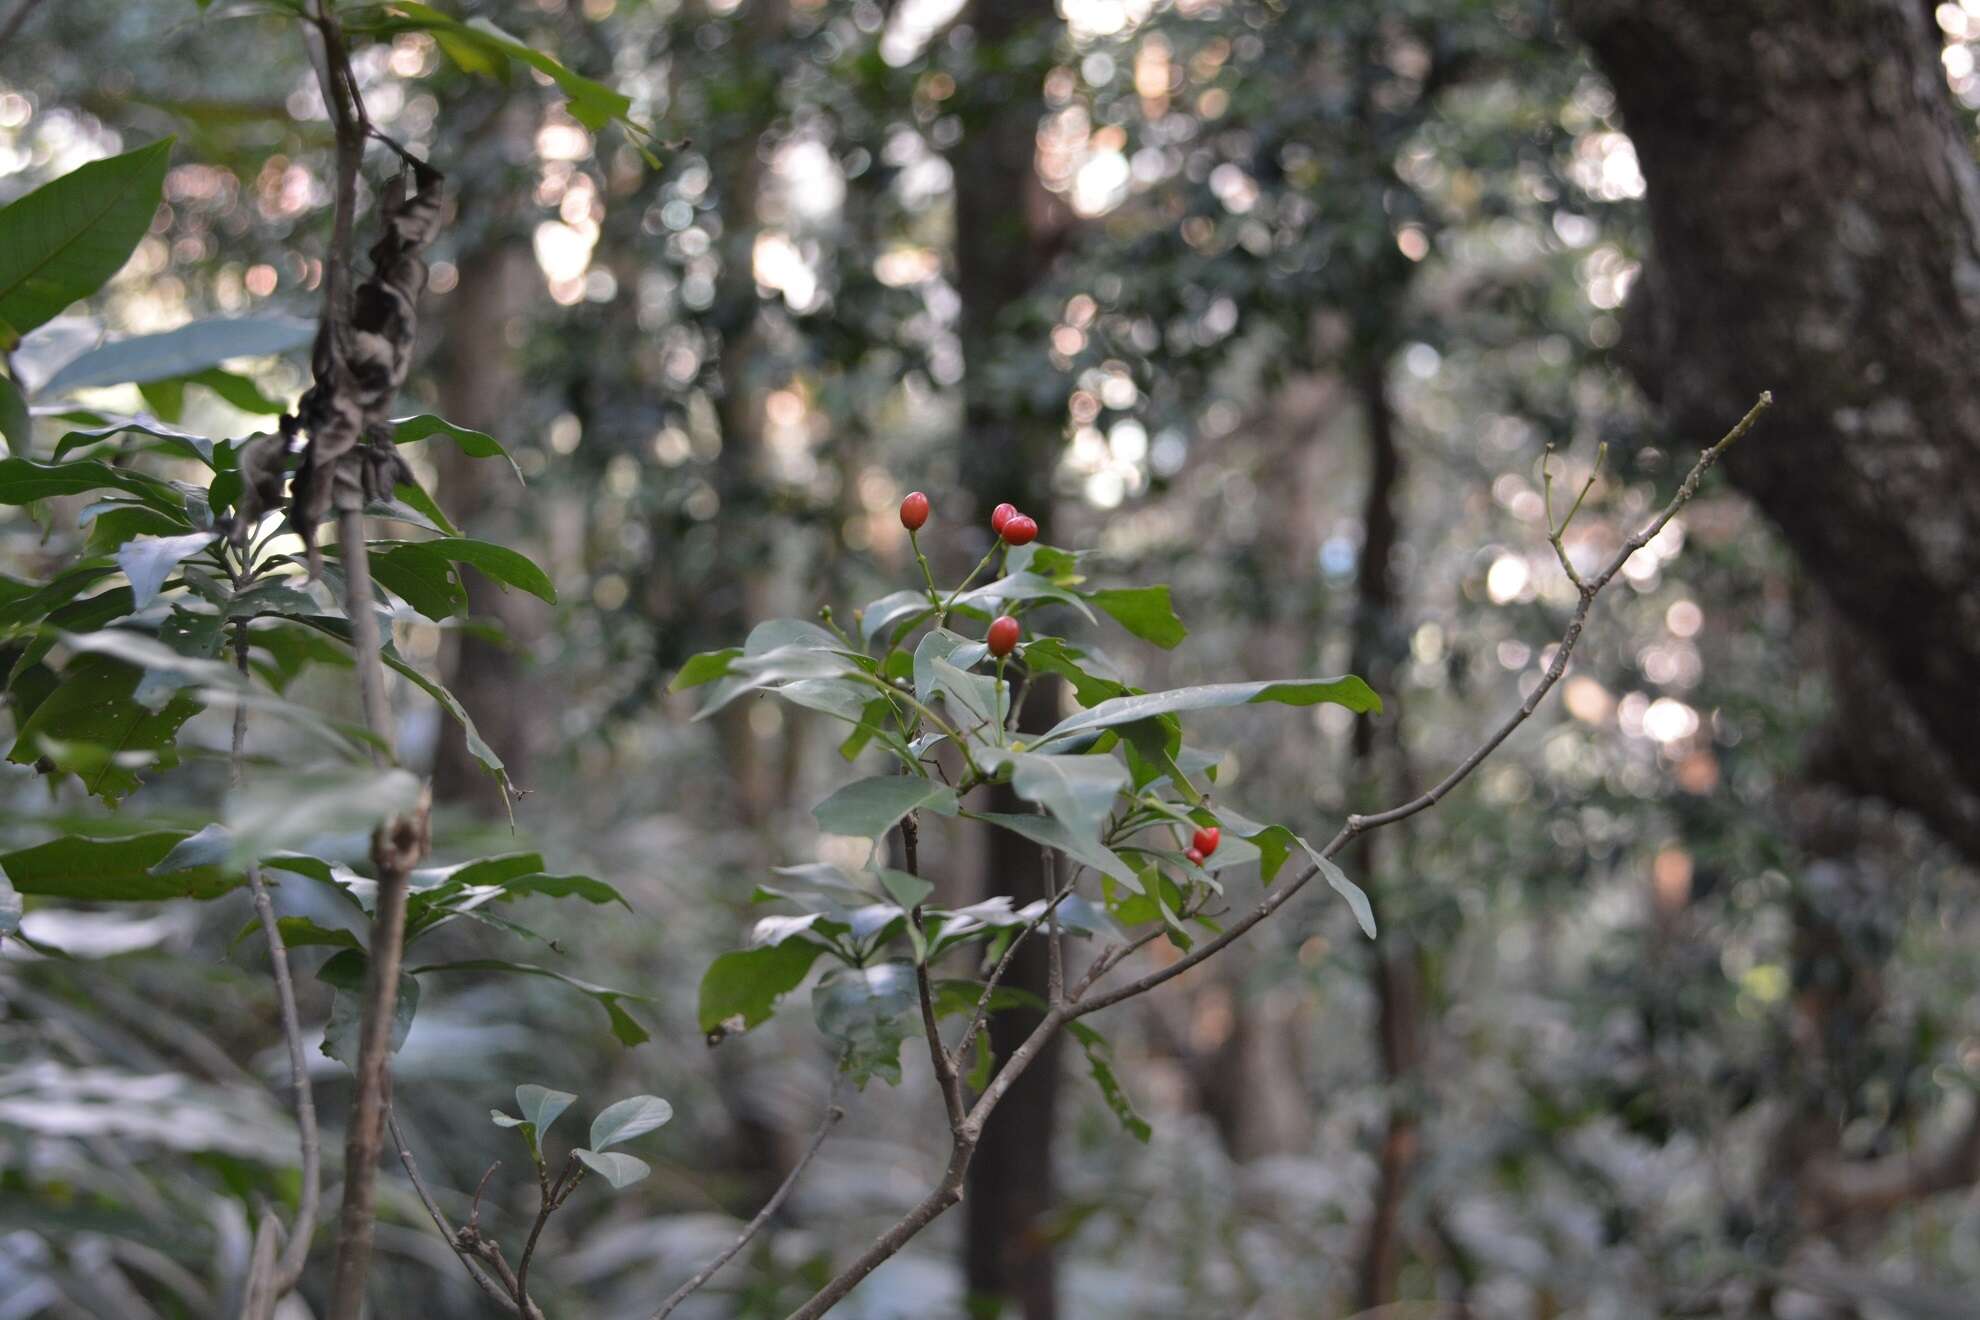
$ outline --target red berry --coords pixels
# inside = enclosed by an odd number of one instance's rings
[[[1001,530],[1001,537],[1011,546],[1021,546],[1032,542],[1038,534],[1038,526],[1035,520],[1024,514],[1018,513],[1007,519]]]
[[[1218,826],[1196,828],[1192,840],[1193,848],[1206,856],[1215,852],[1221,840],[1221,832]]]
[[[1199,849],[1192,847],[1186,851],[1185,855],[1188,861],[1196,865],[1201,866],[1205,859],[1205,854]]]
[[[990,519],[990,524],[995,532],[1001,536],[1008,522],[1018,515],[1018,511],[1014,505],[1007,502],[998,504],[993,510]]]
[[[930,512],[930,501],[924,493],[916,491],[908,494],[903,500],[900,507],[900,518],[904,527],[911,531],[917,531],[927,522]]]
[[[1020,625],[1015,618],[1004,614],[993,621],[988,630],[987,644],[990,655],[1000,658],[1007,656],[1016,648],[1020,634]]]

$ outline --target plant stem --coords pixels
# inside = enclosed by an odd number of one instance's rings
[[[806,1149],[777,1189],[734,1240],[671,1294],[649,1320],[664,1320],[684,1301],[703,1286],[758,1235],[791,1194],[799,1180],[845,1112],[839,1101],[844,1075],[841,1070],[835,1077],[825,1116]]]
[[[319,1129],[288,955],[271,899],[259,865],[251,862],[245,870],[255,909],[268,946],[283,1033],[288,1052],[300,1141],[302,1185],[298,1210],[278,1266],[270,1296],[271,1303],[293,1288],[301,1277],[314,1234],[320,1197],[321,1159]],[[243,778],[247,706],[236,704],[232,732],[230,783],[238,788]],[[250,670],[246,620],[236,622],[233,640],[237,670],[245,677]]]

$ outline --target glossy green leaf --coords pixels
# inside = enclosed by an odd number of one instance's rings
[[[914,965],[904,961],[889,961],[870,966],[834,968],[820,980],[813,994],[814,1017],[821,1033],[840,1049],[844,1070],[861,1086],[876,1075],[896,1085],[901,1077],[899,1054],[901,1044],[920,1030]]]
[[[333,954],[318,970],[317,977],[335,990],[320,1052],[349,1068],[355,1068],[361,1040],[363,1010],[367,998],[368,956],[360,950],[346,949]],[[389,1050],[395,1053],[402,1047],[416,1015],[420,998],[420,986],[412,973],[400,973]]]
[[[135,698],[146,671],[106,654],[84,654],[72,658],[62,670],[60,682],[21,727],[8,759],[18,764],[32,765],[46,753],[48,744],[78,744],[101,749],[106,753],[100,764],[77,772],[88,792],[111,801],[120,800],[138,786],[140,770],[176,764],[175,739],[180,728],[197,712],[200,703],[188,697],[172,696],[154,709]]]
[[[595,81],[579,76],[561,63],[507,33],[485,18],[476,17],[461,23],[429,4],[398,0],[392,8],[412,18],[418,26],[443,39],[443,47],[459,62],[463,52],[471,52],[485,60],[489,56],[521,62],[552,80],[567,98],[567,110],[588,129],[596,133],[613,120],[628,122],[631,99]]]
[[[1102,829],[1129,777],[1125,766],[1109,755],[1048,755],[1026,752],[1010,756],[1011,786],[1020,798],[1036,803],[1065,824],[1071,834],[1098,843]]]
[[[1345,676],[1327,679],[1269,681],[1204,685],[1111,699],[1059,722],[1033,745],[1040,747],[1082,731],[1121,725],[1159,715],[1267,702],[1304,706],[1322,703],[1337,704],[1357,713],[1380,712],[1382,702],[1359,677]]]
[[[1137,1112],[1113,1071],[1106,1042],[1096,1030],[1081,1021],[1068,1024],[1068,1031],[1081,1046],[1087,1060],[1091,1074],[1109,1108],[1126,1131],[1142,1144],[1148,1143],[1152,1135],[1152,1128]]]
[[[531,1126],[539,1140],[577,1098],[575,1094],[551,1089],[537,1084],[522,1084],[515,1087],[515,1096],[523,1120]]]
[[[675,692],[710,683],[726,675],[732,661],[742,656],[742,647],[731,647],[694,655],[685,663],[669,684],[668,691]]]
[[[32,419],[26,400],[18,384],[4,374],[0,374],[0,437],[13,452],[26,452],[31,449]]]
[[[647,1163],[623,1152],[601,1152],[580,1148],[571,1153],[584,1165],[604,1178],[614,1190],[620,1190],[649,1176],[652,1169]]]
[[[155,598],[169,576],[181,561],[204,550],[218,538],[215,532],[195,532],[173,536],[137,536],[117,547],[114,557],[132,586],[134,609],[143,610]]]
[[[18,893],[93,902],[158,901],[182,898],[211,899],[233,890],[241,881],[211,861],[188,858],[166,864],[191,836],[175,831],[161,831],[111,838],[67,836],[0,855],[0,868]]]
[[[293,352],[311,345],[318,329],[315,321],[288,317],[270,316],[205,319],[159,333],[124,337],[77,356],[57,371],[39,391],[50,398],[73,390],[125,383],[147,383],[193,377],[232,359],[272,356]]]
[[[526,556],[500,545],[464,537],[443,537],[423,542],[373,542],[374,562],[413,549],[459,563],[469,564],[498,582],[517,587],[550,603],[556,600],[555,588],[546,573]]]
[[[912,811],[925,810],[952,817],[959,808],[954,790],[938,781],[911,775],[888,775],[859,780],[842,787],[812,809],[820,829],[826,833],[868,838],[879,838]]]
[[[1074,860],[1139,891],[1142,883],[1134,869],[1116,853],[1095,841],[1074,833],[1055,817],[1029,814],[970,813],[973,817],[1013,831],[1044,847],[1053,848],[1065,853]]]
[[[69,305],[93,293],[119,271],[148,230],[158,204],[173,139],[166,138],[127,153],[81,166],[0,208],[0,351],[9,350],[27,333],[63,312]]]
[[[632,1139],[663,1126],[673,1117],[673,1108],[669,1102],[657,1096],[639,1095],[616,1102],[599,1113],[591,1124],[588,1140],[593,1149],[602,1151],[613,1145]]]
[[[393,420],[393,443],[401,445],[415,443],[439,436],[452,440],[462,454],[477,458],[501,457],[508,462],[519,481],[523,480],[522,470],[505,448],[492,437],[482,432],[459,426],[431,414],[420,414]]]
[[[1086,593],[1086,598],[1117,621],[1133,635],[1165,649],[1173,649],[1188,636],[1187,630],[1175,612],[1167,584],[1141,588],[1100,590]]]
[[[699,990],[698,1022],[712,1045],[753,1028],[772,1016],[779,998],[800,986],[823,949],[819,945],[805,941],[789,941],[726,953],[714,959],[704,976]]]

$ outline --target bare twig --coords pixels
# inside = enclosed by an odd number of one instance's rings
[[[920,1230],[960,1200],[967,1171],[985,1122],[1015,1082],[1068,1022],[1145,993],[1215,956],[1281,907],[1324,870],[1322,866],[1358,836],[1430,808],[1457,786],[1526,720],[1561,677],[1597,594],[1696,494],[1701,479],[1730,446],[1746,434],[1773,400],[1763,392],[1752,409],[1722,438],[1701,455],[1668,506],[1621,546],[1601,572],[1578,585],[1579,601],[1540,683],[1482,744],[1431,789],[1391,809],[1368,815],[1353,815],[1319,854],[1321,860],[1275,890],[1214,939],[1199,945],[1179,960],[1107,993],[1088,995],[1097,979],[1153,937],[1147,934],[1100,956],[1064,1004],[1055,1004],[999,1069],[953,1135],[949,1162],[935,1187],[790,1316],[788,1320],[818,1320],[875,1269],[902,1249]]]
[[[388,1110],[387,1124],[408,1178],[432,1221],[479,1289],[511,1315],[521,1314],[528,1320],[544,1320],[541,1312],[531,1303],[520,1313],[512,1291],[514,1279],[496,1248],[490,1261],[487,1249],[494,1247],[492,1241],[480,1236],[478,1227],[479,1189],[476,1194],[476,1204],[469,1223],[457,1231],[453,1229],[419,1170],[394,1114]],[[475,1262],[478,1258],[497,1267],[502,1278],[499,1282]]]
[[[664,1320],[684,1301],[703,1286],[758,1235],[791,1194],[802,1175],[834,1128],[846,1115],[840,1099],[845,1074],[842,1069],[836,1072],[825,1115],[807,1147],[780,1185],[735,1239],[671,1294],[650,1319]]]
[[[1049,899],[1046,909],[1019,929],[995,964],[981,991],[970,1022],[952,1053],[952,1057],[960,1063],[987,1021],[989,1006],[997,989],[1006,976],[1020,944],[1047,919],[1056,920],[1056,908],[1072,891],[1074,883],[1070,882]],[[1080,872],[1076,870],[1072,879],[1076,881]]]

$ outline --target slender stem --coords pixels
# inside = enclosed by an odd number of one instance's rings
[[[302,1275],[314,1234],[320,1198],[321,1170],[320,1135],[288,954],[260,866],[250,863],[245,873],[258,919],[267,942],[284,1038],[287,1046],[299,1133],[302,1169],[302,1186],[296,1218],[280,1259],[273,1292],[277,1297],[293,1288]],[[233,719],[230,781],[237,788],[243,777],[247,708],[237,703]],[[249,670],[248,626],[244,620],[235,624],[234,641],[236,668],[245,676]]]
[[[915,970],[918,1000],[931,1061],[952,1130],[960,1125],[965,1114],[956,1058],[943,1045],[934,1004],[927,957],[917,959]],[[903,848],[904,867],[908,874],[919,877],[918,852],[918,822],[913,812],[909,813],[899,824]],[[918,904],[909,916],[918,930],[921,925],[921,908]]]
[[[517,1266],[514,1287],[514,1296],[518,1306],[522,1305],[527,1297],[527,1278],[540,1236],[550,1217],[582,1177],[583,1167],[573,1154],[567,1157],[566,1164],[554,1184],[541,1186],[540,1206]]]
[[[1008,551],[1008,544],[1000,536],[985,555],[971,570],[952,592],[945,602],[940,603],[939,626],[946,626],[951,612],[958,598],[1001,550]]]
[[[517,1303],[511,1291],[512,1276],[505,1277],[499,1282],[479,1266],[470,1250],[462,1241],[463,1236],[479,1244],[478,1224],[472,1221],[457,1232],[450,1224],[421,1173],[393,1113],[388,1110],[387,1119],[389,1130],[408,1178],[432,1221],[479,1289],[511,1315],[519,1314]],[[543,1320],[541,1311],[527,1303],[520,1312],[530,1320]],[[477,1191],[477,1216],[479,1196]]]
[[[930,563],[919,545],[917,530],[909,529],[910,544],[923,577],[927,595],[931,605],[939,612],[943,610],[942,598],[934,579]]]
[[[834,1128],[846,1115],[839,1101],[844,1079],[844,1071],[838,1071],[835,1077],[825,1116],[806,1149],[776,1190],[734,1240],[672,1293],[649,1320],[664,1320],[686,1299],[701,1288],[760,1233],[792,1193],[799,1180]]]

